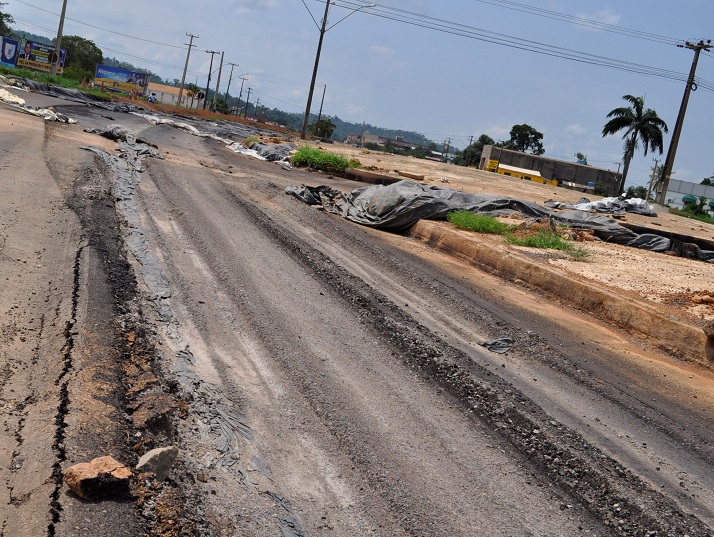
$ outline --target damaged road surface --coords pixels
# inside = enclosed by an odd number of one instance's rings
[[[2,180],[12,195],[1,199],[0,265],[8,290],[0,296],[2,311],[3,499],[1,535],[259,535],[263,536],[620,535],[711,535],[714,516],[713,382],[710,374],[679,364],[602,325],[548,303],[534,315],[526,293],[468,265],[442,257],[397,235],[365,228],[314,209],[283,193],[290,184],[321,184],[325,178],[236,155],[220,142],[123,114],[115,118],[161,154],[163,161],[134,150],[117,154],[117,143],[81,130],[107,126],[99,114],[82,109],[77,127],[9,115],[18,125],[11,136],[0,126],[2,164],[15,168],[17,155],[35,155],[19,181]],[[129,494],[86,502],[69,493],[61,477],[65,468],[108,454],[134,471]],[[165,481],[135,469],[141,454],[172,445],[179,454]],[[330,179],[343,191],[356,187],[352,181]]]

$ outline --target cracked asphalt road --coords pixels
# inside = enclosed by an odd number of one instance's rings
[[[167,159],[149,161],[132,194],[117,204],[111,166],[78,146],[96,144],[111,152],[115,143],[80,132],[109,122],[96,111],[71,107],[82,126],[53,125],[3,111],[0,144],[4,196],[0,201],[0,275],[8,283],[0,299],[3,427],[0,471],[3,479],[2,535],[181,535],[710,535],[714,517],[711,416],[714,405],[712,374],[684,366],[642,345],[635,339],[406,238],[361,228],[306,206],[283,193],[286,185],[325,183],[348,190],[356,183],[255,161],[228,152],[221,144],[123,114],[111,114],[160,149]],[[140,452],[170,441],[180,446],[180,462],[168,481],[149,494],[135,488],[135,500],[86,503],[71,496],[53,470],[106,453],[133,467]],[[146,394],[176,398],[167,418],[138,425],[137,368],[154,379]],[[504,356],[488,353],[478,342],[504,335],[515,338],[514,349]],[[146,240],[140,248],[124,242],[137,229]]]

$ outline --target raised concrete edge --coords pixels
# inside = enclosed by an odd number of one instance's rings
[[[645,336],[650,344],[680,359],[693,362],[711,369],[714,365],[706,358],[705,347],[707,339],[702,329],[668,318],[654,307],[642,302],[633,302],[630,297],[624,297],[566,275],[518,256],[506,248],[496,248],[479,242],[476,236],[470,237],[444,223],[422,220],[410,227],[406,235],[420,240],[439,250],[494,271],[500,275],[519,279],[555,296],[560,300],[599,319],[613,324],[628,331],[632,331]]]

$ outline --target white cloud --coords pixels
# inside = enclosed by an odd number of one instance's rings
[[[376,56],[382,56],[382,57],[394,55],[395,51],[391,48],[386,46],[371,46],[369,49],[370,53]]]
[[[570,135],[575,136],[581,135],[586,133],[587,131],[582,125],[578,124],[571,124],[566,127],[565,132]]]
[[[353,104],[346,104],[344,107],[345,112],[348,114],[352,115],[360,113],[364,111],[366,107],[362,106],[358,106]]]
[[[610,9],[604,9],[591,14],[581,13],[576,16],[580,18],[595,22],[612,25],[617,25],[620,21],[622,17]],[[582,25],[587,28],[594,30],[595,28],[588,26]]]

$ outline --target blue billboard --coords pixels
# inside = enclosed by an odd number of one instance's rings
[[[97,66],[95,74],[95,87],[103,87],[109,90],[144,93],[145,89],[149,82],[150,74],[146,73],[134,72],[119,68],[101,64]]]
[[[14,67],[19,55],[19,42],[16,40],[0,36],[0,65],[7,67]]]

